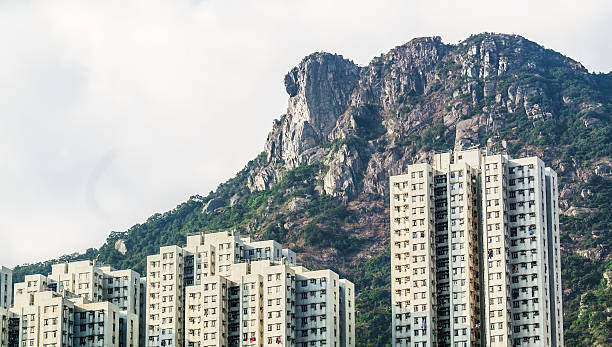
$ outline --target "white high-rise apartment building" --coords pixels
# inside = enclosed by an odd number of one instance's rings
[[[130,270],[115,270],[109,267],[98,267],[93,261],[80,261],[71,263],[53,265],[51,275],[28,275],[23,282],[14,284],[14,303],[9,312],[9,346],[34,346],[38,347],[57,346],[96,346],[137,347],[146,340],[139,334],[141,330],[140,323],[141,303],[144,287],[143,281],[137,273]]]
[[[0,266],[0,308],[9,309],[12,304],[12,270],[3,266]]]
[[[4,347],[8,346],[8,340],[10,317],[9,309],[12,304],[12,270],[3,266],[0,266],[0,347]]]
[[[10,322],[11,315],[8,309],[7,309],[0,307],[0,347],[7,347],[8,345],[9,340]]]
[[[90,346],[103,347],[107,346],[128,347],[134,347],[138,346],[139,337],[138,332],[138,321],[135,314],[120,310],[118,306],[108,301],[94,302],[89,302],[81,297],[70,299],[74,304],[74,321],[73,346]]]
[[[49,289],[50,280],[44,275],[27,275],[23,281],[14,285],[14,304],[10,311],[13,318],[17,321],[12,332],[16,336],[11,344],[22,346],[73,346],[74,312],[74,303],[68,299],[76,296],[67,292],[62,293]]]
[[[15,299],[15,304],[11,311],[18,320],[18,324],[15,328],[18,337],[16,342],[21,346],[33,346],[37,347],[50,346],[74,346],[73,342],[74,326],[74,303],[63,295],[53,291],[46,290],[36,292],[32,291],[24,292],[24,294],[16,294]],[[26,280],[31,283],[40,279],[29,278],[26,275]]]
[[[116,270],[109,266],[99,266],[93,261],[85,260],[68,263],[63,263],[52,265],[52,273],[48,276],[51,282],[52,289],[55,289],[55,283],[60,284],[63,289],[93,302],[106,301],[116,304],[122,310],[136,315],[140,315],[141,297],[141,292],[143,288],[142,281],[139,274],[132,270]]]
[[[67,291],[61,293],[49,289],[49,284],[55,284],[48,278],[41,275],[33,275],[25,277],[25,282],[16,284],[15,306],[11,309],[12,319],[17,321],[11,329],[15,337],[12,342],[12,346],[73,346],[104,347],[108,346],[121,347],[138,347],[138,324],[137,316],[120,310],[118,306],[106,301],[93,303],[83,297],[77,296]]]
[[[311,271],[300,266],[291,268],[295,271],[296,281],[296,311],[297,347],[311,346],[313,341],[316,345],[355,346],[354,288],[353,283],[345,279],[340,279],[337,273],[330,270]]]
[[[189,235],[185,247],[172,246],[160,247],[160,253],[147,257],[147,346],[300,346],[355,346],[354,285],[330,270],[310,271],[296,264],[295,253],[274,241],[254,241],[235,232],[217,232],[215,233]]]
[[[147,256],[147,294],[146,307],[147,341],[146,346],[184,346],[184,286],[185,251],[181,247],[175,246],[160,247],[160,254]]]
[[[397,346],[563,346],[560,252],[557,174],[536,157],[513,159],[506,155],[493,155],[482,148],[436,154],[432,164],[410,164],[404,174],[390,177],[390,205],[393,344]]]
[[[105,302],[113,303],[118,307],[121,314],[119,321],[122,331],[134,331],[141,334],[135,339],[120,339],[124,341],[139,341],[142,346],[146,340],[145,329],[145,313],[142,309],[143,304],[141,301],[144,297],[145,283],[138,273],[132,270],[117,270],[109,266],[99,266],[94,261],[84,260],[70,263],[63,263],[52,265],[52,271],[49,277],[51,290],[68,291],[92,303]],[[136,330],[128,326],[128,324],[136,324]]]

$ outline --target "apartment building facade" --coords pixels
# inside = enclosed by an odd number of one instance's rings
[[[74,303],[74,327],[73,346],[89,346],[102,347],[107,346],[126,347],[133,347],[138,346],[138,330],[137,317],[132,313],[120,310],[118,306],[107,301],[99,302],[88,302],[84,299],[79,297],[69,300]]]
[[[0,307],[0,347],[7,347],[9,343],[9,336],[11,320],[12,315],[9,310]]]
[[[354,288],[351,282],[341,279],[331,270],[311,271],[297,265],[295,253],[274,241],[254,241],[235,232],[218,232],[214,233],[189,235],[186,247],[170,246],[160,248],[160,253],[147,257],[147,346],[301,346],[354,346]]]
[[[63,263],[52,265],[52,270],[49,276],[51,290],[62,292],[67,291],[80,297],[91,303],[108,302],[116,305],[119,309],[122,328],[131,331],[126,325],[130,321],[138,327],[133,330],[141,335],[135,339],[119,339],[121,346],[124,342],[129,346],[135,341],[145,342],[147,336],[144,335],[145,319],[144,303],[146,283],[137,272],[129,269],[125,270],[117,270],[109,266],[99,266],[95,261],[85,260],[68,263]]]
[[[557,175],[537,157],[513,159],[506,155],[492,155],[485,150],[474,149],[436,154],[431,164],[410,165],[404,174],[390,177],[390,205],[393,344],[399,346],[563,346]]]
[[[222,341],[228,336],[228,293],[229,283],[227,279],[217,275],[202,278],[202,280],[199,284],[186,287],[186,301],[185,308],[186,322],[185,333],[186,346],[195,346],[199,347],[210,346],[220,346]]]
[[[310,271],[300,266],[293,268],[296,275],[296,336],[297,346],[302,347],[310,346],[313,341],[316,345],[355,346],[354,332],[355,325],[354,306],[354,284],[346,279],[340,279],[337,273],[329,270]]]
[[[0,266],[0,308],[9,309],[12,304],[12,270],[4,266]]]
[[[11,311],[18,323],[12,326],[13,332],[18,337],[10,344],[16,347],[15,343],[20,346],[74,346],[73,342],[74,330],[74,303],[63,295],[53,291],[48,290],[40,291],[34,291],[32,284],[38,286],[41,280],[47,281],[45,276],[26,276],[26,279],[30,284],[31,289],[22,291],[15,295],[15,303]],[[19,283],[14,286],[18,287]]]
[[[12,304],[12,270],[4,266],[0,266],[0,347],[4,347],[8,346],[9,336],[10,314],[9,309]]]
[[[137,273],[130,270],[117,271],[109,267],[98,267],[93,261],[81,261],[70,263],[52,265],[52,273],[48,276],[40,275],[27,275],[23,282],[14,284],[14,302],[9,311],[8,346],[100,346],[137,347],[146,340],[139,335],[142,291],[144,287],[143,281]]]

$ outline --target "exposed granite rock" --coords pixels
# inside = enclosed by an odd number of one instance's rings
[[[606,287],[608,288],[612,288],[612,270],[608,270],[604,272],[603,276],[606,282]]]
[[[333,196],[339,197],[346,200],[354,194],[357,179],[356,174],[362,170],[361,162],[356,152],[348,147],[347,145],[342,145],[338,151],[330,154],[329,163],[329,169],[323,179],[323,188],[326,194]]]
[[[127,253],[128,249],[126,245],[125,240],[121,239],[120,239],[116,241],[114,245],[114,249],[121,254],[124,255]]]
[[[457,122],[456,129],[455,148],[460,149],[465,149],[478,144],[478,140],[479,134],[481,127],[481,117],[474,117]]]
[[[204,207],[203,206],[202,212],[206,213],[210,213],[221,207],[225,206],[225,201],[220,197],[215,197],[207,202]]]
[[[264,147],[267,157],[267,166],[254,174],[249,181],[248,187],[253,190],[260,190],[267,189],[271,183],[277,182],[281,178],[280,171],[276,169],[280,165],[287,169],[295,168],[300,165],[318,161],[325,157],[326,151],[321,146],[328,142],[329,134],[335,126],[339,116],[346,111],[349,104],[351,94],[358,82],[360,69],[357,65],[339,55],[324,53],[316,53],[307,57],[296,67],[291,70],[285,77],[285,85],[289,98],[287,114],[274,123],[273,129],[269,134]]]
[[[359,88],[353,99],[352,105],[378,105],[385,110],[390,110],[408,94],[423,94],[431,84],[439,78],[434,68],[447,52],[449,47],[442,42],[440,37],[416,38],[407,43],[393,49],[388,53],[374,60],[364,69],[359,84]]]
[[[604,250],[601,248],[593,248],[589,249],[579,249],[574,252],[585,258],[593,260],[598,260],[602,259],[602,255]]]
[[[435,124],[442,123],[447,130],[434,140],[449,137],[457,149],[480,145],[483,136],[490,134],[485,145],[494,151],[505,151],[512,143],[495,132],[506,124],[509,115],[519,115],[535,123],[553,115],[548,105],[554,104],[541,85],[516,78],[518,72],[531,74],[536,78],[546,73],[551,63],[569,66],[575,74],[588,81],[589,75],[582,65],[516,35],[484,34],[455,45],[444,44],[439,37],[417,38],[373,59],[367,66],[359,67],[341,56],[327,53],[316,53],[307,57],[287,74],[284,81],[289,98],[287,113],[275,122],[264,147],[266,158],[265,163],[253,169],[248,179],[248,187],[252,190],[264,190],[280,180],[285,172],[300,165],[322,162],[328,169],[319,176],[321,183],[314,188],[319,193],[332,195],[347,201],[361,194],[381,194],[385,192],[388,175],[412,163],[428,158],[432,153],[411,150],[411,144]],[[600,104],[580,104],[585,126],[597,127]],[[571,105],[572,97],[565,94],[559,102]],[[500,77],[509,78],[510,83],[501,81]]]
[[[285,86],[290,97],[288,106],[287,115],[276,124],[266,142],[265,149],[268,154],[268,161],[282,161],[289,167],[295,167],[308,161],[308,156],[317,146],[326,142],[329,134],[334,127],[339,116],[345,111],[349,104],[350,96],[358,81],[360,68],[355,64],[339,55],[334,55],[326,53],[316,53],[307,57],[296,67],[291,70],[285,77]]]
[[[311,201],[311,199],[307,197],[294,197],[294,198],[290,200],[287,204],[287,209],[292,212],[298,212],[304,210]]]
[[[595,209],[582,207],[571,206],[570,208],[566,210],[561,212],[560,214],[574,217],[581,215],[579,214],[591,213],[595,211]]]
[[[268,166],[260,167],[256,167],[253,172],[251,176],[248,177],[247,186],[251,191],[258,190],[265,190],[269,188],[271,184],[276,182],[280,179],[279,174],[279,170],[273,164]]]
[[[604,176],[608,176],[612,175],[612,164],[609,160],[605,160],[596,164],[594,173],[597,175]]]

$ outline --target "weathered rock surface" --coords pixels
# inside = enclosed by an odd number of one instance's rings
[[[116,241],[114,245],[114,249],[120,253],[120,254],[124,255],[126,254],[128,250],[124,239],[120,239]]]
[[[320,176],[324,183],[320,192],[345,199],[364,193],[384,193],[387,174],[401,165],[407,165],[423,158],[411,151],[404,151],[404,146],[409,145],[412,138],[420,137],[435,124],[442,123],[446,130],[435,137],[434,142],[446,138],[459,149],[479,145],[481,137],[496,131],[506,123],[506,117],[520,115],[534,122],[554,116],[550,106],[553,102],[540,85],[524,82],[513,75],[527,67],[532,75],[545,74],[550,64],[563,64],[570,67],[578,76],[588,79],[588,72],[580,64],[518,36],[497,34],[484,34],[481,40],[467,40],[457,45],[444,44],[439,37],[417,38],[374,59],[368,66],[360,67],[341,56],[327,53],[316,53],[307,57],[286,75],[285,84],[289,99],[287,113],[275,122],[264,147],[267,163],[254,169],[248,179],[248,187],[252,190],[263,190],[281,179],[284,172],[300,165],[323,162],[328,170]],[[582,105],[585,125],[596,127],[598,119],[591,116],[601,105]],[[504,137],[492,135],[485,145],[494,150],[506,150],[509,144]],[[572,98],[564,96],[561,102],[570,103]],[[510,83],[503,81],[509,75]]]
[[[210,213],[214,211],[218,208],[225,206],[225,202],[222,198],[218,197],[215,197],[209,201],[205,204],[201,212]]]
[[[323,179],[323,188],[326,194],[347,199],[355,190],[355,186],[357,179],[354,175],[361,171],[361,162],[356,151],[351,151],[347,145],[342,145],[338,152],[330,153],[330,157],[327,162],[329,163],[329,169]]]
[[[304,210],[312,200],[308,197],[294,197],[294,198],[290,200],[287,204],[287,209],[292,212],[298,212]]]
[[[261,190],[266,189],[281,177],[275,169],[280,165],[290,169],[310,162],[325,155],[325,150],[321,146],[329,142],[329,135],[334,127],[339,116],[345,111],[349,104],[351,94],[358,82],[360,69],[357,65],[341,56],[327,53],[316,53],[307,57],[296,67],[285,76],[285,85],[289,98],[287,114],[275,123],[264,146],[269,166],[274,169],[263,169],[255,174],[249,182],[249,187],[254,190]]]
[[[594,212],[595,209],[581,207],[572,206],[566,210],[561,212],[562,215],[570,216],[575,217],[581,214],[589,213]]]

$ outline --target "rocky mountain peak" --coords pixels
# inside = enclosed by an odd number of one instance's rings
[[[359,92],[354,101],[358,104],[378,104],[384,109],[390,109],[399,102],[399,98],[408,94],[423,94],[428,84],[436,78],[432,72],[434,67],[448,51],[449,47],[442,42],[440,37],[426,37],[414,39],[400,46],[396,47],[389,52],[373,59],[362,74]]]
[[[350,94],[357,84],[359,77],[360,68],[355,64],[339,55],[324,53],[315,53],[308,56],[297,66],[292,69],[285,77],[285,86],[289,96],[287,115],[288,135],[293,139],[303,140],[300,150],[306,150],[314,145],[325,141],[329,133],[334,126],[339,115],[343,113],[348,105]],[[290,150],[278,153],[283,160],[291,164],[298,164],[302,161],[294,151]]]
[[[285,76],[284,83],[289,96],[287,113],[279,120],[274,123],[272,130],[269,134],[264,147],[266,154],[268,166],[260,170],[249,182],[249,188],[259,190],[266,189],[271,182],[276,182],[279,176],[275,167],[282,164],[285,168],[290,169],[321,158],[324,154],[320,145],[329,141],[329,134],[335,126],[339,116],[346,110],[350,102],[350,97],[358,82],[361,68],[351,61],[344,58],[341,55],[320,52],[309,55],[305,58]]]
[[[249,177],[248,186],[250,190],[264,190],[280,180],[282,173],[304,164],[323,163],[326,169],[320,176],[322,183],[320,192],[347,200],[362,193],[379,195],[384,192],[385,177],[391,172],[429,156],[433,150],[468,147],[485,144],[495,150],[505,150],[508,146],[507,134],[512,123],[521,118],[534,124],[555,117],[561,103],[568,104],[573,97],[561,94],[547,82],[558,77],[553,74],[562,71],[575,79],[592,85],[592,76],[579,63],[517,35],[484,33],[471,36],[455,45],[445,44],[440,37],[424,37],[414,39],[374,58],[367,66],[361,67],[339,55],[320,52],[307,56],[285,76],[284,83],[289,96],[287,113],[275,122],[264,146],[266,162],[254,168]]]

